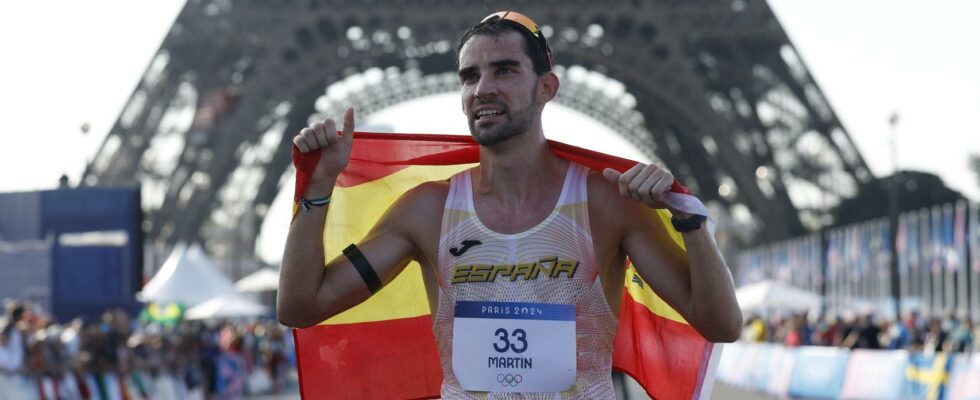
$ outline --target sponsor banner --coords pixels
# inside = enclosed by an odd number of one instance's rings
[[[769,385],[766,391],[770,394],[782,398],[788,396],[789,387],[796,359],[796,348],[788,348],[779,346],[773,349],[771,356],[769,365],[771,373]]]
[[[950,375],[949,391],[946,398],[950,400],[980,400],[980,353],[973,353],[972,355],[962,354],[956,355],[953,360]]]
[[[786,348],[780,345],[768,344],[756,344],[751,346],[758,348],[755,352],[745,359],[748,366],[744,387],[753,390],[779,396],[787,393],[795,349]]]
[[[741,388],[750,388],[755,361],[762,348],[762,344],[756,343],[746,343],[738,357],[734,362],[733,369],[731,375],[730,383]]]
[[[929,354],[911,353],[905,350],[849,350],[827,347],[808,346],[799,348],[789,348],[775,344],[738,342],[728,345],[718,368],[718,378],[731,385],[781,398],[887,400],[893,399],[980,400],[980,353]]]
[[[735,379],[738,374],[745,369],[741,359],[747,346],[744,342],[736,342],[727,345],[720,360],[717,375],[718,379],[730,384],[735,384]]]
[[[841,394],[842,399],[887,400],[901,398],[909,355],[906,350],[891,350],[887,351],[875,350],[853,350],[851,353]]]
[[[849,356],[849,351],[845,349],[826,347],[805,346],[798,349],[795,362],[795,367],[790,380],[789,391],[790,396],[814,399],[838,399],[843,382]]]
[[[749,373],[747,385],[750,389],[758,391],[765,391],[768,389],[771,375],[770,362],[771,355],[773,351],[777,346],[772,344],[755,344],[756,349],[751,359],[745,359],[749,364]]]

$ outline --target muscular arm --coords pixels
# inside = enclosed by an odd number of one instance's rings
[[[310,209],[310,213],[301,210],[290,227],[283,256],[279,293],[277,301],[277,312],[280,322],[287,326],[302,327],[311,326],[342,312],[366,300],[372,294],[356,269],[344,255],[339,256],[328,263],[324,263],[324,249],[322,237],[328,207]],[[411,212],[413,199],[419,197],[410,192],[397,201],[371,230],[358,247],[377,273],[383,285],[393,280],[418,253],[406,222],[411,221],[416,213]]]
[[[686,320],[708,340],[714,342],[731,342],[738,339],[741,330],[742,316],[735,297],[733,280],[725,261],[706,227],[682,234],[687,253],[686,260],[682,253],[674,252],[666,245],[668,235],[654,218],[652,208],[662,207],[658,199],[642,196],[634,199],[628,188],[625,193],[607,182],[599,182],[605,186],[596,191],[611,204],[616,204],[614,216],[622,230],[621,252],[626,253],[641,276],[657,294],[678,311]],[[639,184],[633,190],[650,192],[655,189]]]
[[[687,260],[671,254],[653,232],[652,219],[638,214],[636,220],[641,222],[629,227],[622,245],[641,277],[666,301],[670,304],[694,327],[708,340],[714,342],[732,342],[739,337],[741,325],[741,312],[735,299],[732,278],[727,266],[705,227],[682,235],[687,251]]]
[[[371,293],[357,270],[346,257],[342,255],[325,263],[322,235],[330,205],[300,211],[291,224],[284,249],[277,302],[277,317],[282,324],[295,327],[311,326],[367,300]],[[417,253],[410,229],[415,213],[410,199],[417,197],[406,194],[390,208],[358,246],[377,274],[383,285],[393,279]],[[309,199],[316,199],[330,196],[340,173],[347,165],[353,143],[354,111],[350,109],[345,113],[343,134],[338,135],[333,120],[329,119],[303,129],[292,142],[302,153],[319,152],[320,157],[303,197]]]

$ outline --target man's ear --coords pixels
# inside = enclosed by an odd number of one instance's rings
[[[539,78],[538,88],[537,92],[539,103],[543,104],[554,99],[557,95],[560,85],[557,75],[552,71],[548,71]]]

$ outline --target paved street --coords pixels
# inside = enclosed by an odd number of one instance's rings
[[[715,385],[711,398],[713,400],[770,400],[775,398],[762,394],[740,389],[718,382]],[[649,398],[639,385],[633,380],[626,377],[625,385],[626,389],[623,394],[621,393],[618,400],[649,400]]]
[[[731,386],[722,384],[717,384],[712,394],[712,400],[770,400],[775,399],[775,397],[767,396],[759,393],[747,391],[735,388]]]
[[[735,388],[731,386],[717,383],[712,394],[712,400],[771,400],[775,398]],[[249,399],[256,400],[292,400],[299,399],[298,388],[296,380],[294,376],[290,381],[284,393],[276,395],[250,396]],[[618,400],[645,400],[649,399],[640,387],[629,379],[626,384],[627,390],[620,395]]]

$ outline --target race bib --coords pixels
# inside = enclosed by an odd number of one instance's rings
[[[462,388],[471,391],[510,392],[558,392],[568,390],[574,385],[576,374],[576,352],[575,305],[509,302],[458,301],[455,308],[452,369]]]

